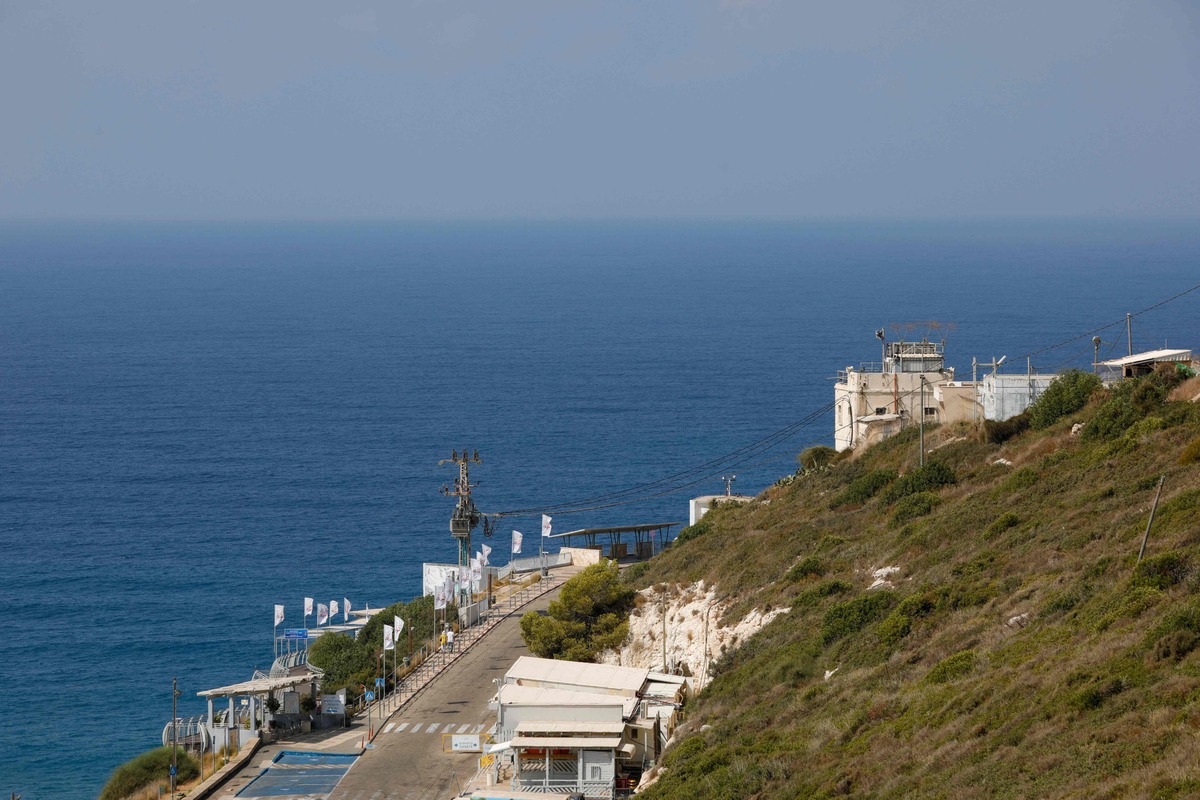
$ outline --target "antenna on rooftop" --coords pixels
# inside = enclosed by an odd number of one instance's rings
[[[726,486],[726,496],[728,497],[732,495],[731,488],[733,483],[737,478],[736,474],[728,476],[721,476],[721,480],[725,482]]]

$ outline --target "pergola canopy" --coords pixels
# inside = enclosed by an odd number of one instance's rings
[[[223,697],[230,697],[260,694],[284,688],[288,688],[315,680],[312,674],[288,676],[261,678],[198,692],[198,696],[210,698]]]

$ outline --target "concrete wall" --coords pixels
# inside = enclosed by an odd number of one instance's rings
[[[600,551],[587,548],[562,547],[560,552],[570,555],[573,566],[588,566],[600,563],[601,555]]]
[[[989,374],[980,380],[979,397],[984,418],[999,421],[1010,419],[1026,410],[1057,376],[1052,374],[1036,374],[1032,375],[1020,374]]]

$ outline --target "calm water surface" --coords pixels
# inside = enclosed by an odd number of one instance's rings
[[[271,606],[285,603],[289,625],[299,624],[303,596],[382,604],[418,594],[421,562],[455,558],[447,523],[452,503],[435,492],[454,475],[435,463],[453,448],[479,449],[477,502],[486,511],[559,503],[662,478],[736,449],[829,404],[837,369],[879,358],[876,328],[930,318],[947,324],[947,360],[969,378],[971,358],[1000,356],[1022,370],[1025,354],[1117,319],[1200,282],[1200,232],[1191,224],[1005,223],[917,224],[73,225],[0,225],[0,551],[4,574],[0,680],[11,698],[0,734],[0,793],[21,792],[27,800],[95,797],[115,765],[154,745],[169,717],[171,677],[179,676],[184,714],[203,710],[195,691],[241,680],[270,665]],[[686,519],[688,495],[721,490],[715,477],[687,491],[620,508],[557,517],[556,529]],[[1137,319],[1136,348],[1200,345],[1198,292]],[[754,493],[794,467],[794,454],[808,444],[832,442],[830,413],[787,442],[737,469],[737,489]],[[1090,337],[1034,358],[1039,370],[1090,361]],[[1104,332],[1105,352],[1123,347],[1123,328]],[[536,519],[509,525],[536,534]]]

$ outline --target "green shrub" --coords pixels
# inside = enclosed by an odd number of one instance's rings
[[[1121,678],[1114,678],[1106,681],[1088,686],[1076,693],[1071,700],[1071,705],[1082,711],[1097,709],[1108,699],[1124,691],[1126,687],[1125,681]]]
[[[954,472],[948,465],[938,461],[929,461],[923,466],[909,472],[892,482],[882,494],[882,500],[889,505],[905,497],[921,492],[933,491],[947,485],[952,485],[957,481]]]
[[[1049,616],[1056,613],[1072,611],[1090,597],[1090,592],[1086,587],[1074,586],[1068,589],[1056,593],[1050,596],[1041,612],[1041,616]]]
[[[1091,396],[1103,384],[1097,375],[1075,369],[1060,374],[1031,405],[1028,410],[1030,426],[1036,429],[1044,429],[1065,417],[1083,408]]]
[[[940,500],[937,495],[930,492],[920,492],[903,498],[896,503],[893,513],[889,521],[889,526],[893,528],[900,527],[914,519],[927,515],[936,507]]]
[[[807,470],[815,470],[827,466],[837,458],[838,454],[836,450],[830,447],[822,445],[817,445],[805,449],[796,457],[802,469]]]
[[[894,610],[880,624],[877,631],[880,641],[889,646],[894,646],[911,632],[911,618]]]
[[[1190,442],[1181,452],[1176,463],[1186,466],[1200,461],[1200,437]]]
[[[1006,478],[1002,485],[1002,489],[1007,492],[1017,492],[1031,487],[1036,484],[1039,478],[1039,474],[1037,470],[1029,466],[1025,466],[1017,469]]]
[[[943,684],[964,677],[972,672],[976,666],[976,656],[973,650],[965,650],[954,654],[944,659],[932,668],[926,677],[929,682],[937,684]]]
[[[1152,655],[1155,660],[1177,662],[1190,653],[1195,649],[1200,640],[1193,631],[1184,629],[1175,631],[1159,638],[1154,644]]]
[[[853,480],[837,498],[831,503],[831,507],[854,505],[860,505],[868,501],[894,481],[899,476],[895,470],[883,469],[876,469]]]
[[[785,577],[788,580],[794,582],[802,580],[809,577],[819,577],[825,574],[826,569],[823,563],[819,559],[814,556],[809,556],[801,561],[790,569]]]
[[[907,597],[896,607],[896,612],[910,618],[915,618],[927,616],[935,611],[938,605],[939,599],[933,592],[921,592]]]
[[[896,602],[895,592],[887,590],[879,590],[866,593],[835,605],[828,610],[822,619],[821,632],[823,643],[829,644],[848,635],[858,632],[870,624],[879,620]]]
[[[1159,371],[1142,377],[1124,380],[1108,391],[1106,399],[1085,427],[1082,439],[1089,441],[1111,441],[1123,435],[1140,420],[1163,406],[1170,392],[1180,381],[1177,372],[1172,369]]]
[[[688,541],[699,537],[708,533],[711,528],[711,521],[705,516],[693,525],[687,526],[680,530],[675,539],[675,544],[682,544]]]
[[[99,800],[119,800],[157,782],[165,783],[169,782],[173,750],[169,747],[160,747],[142,754],[116,768],[99,796]],[[183,782],[189,781],[200,775],[197,763],[181,747],[176,759],[178,765],[177,780]]]
[[[986,530],[985,535],[989,537],[995,536],[1007,530],[1020,524],[1020,518],[1015,512],[1006,512],[990,524]]]
[[[838,594],[842,594],[852,591],[853,587],[848,583],[836,579],[822,582],[804,591],[793,600],[792,604],[794,608],[815,608],[822,599]]]
[[[992,444],[1001,444],[1022,433],[1030,428],[1030,415],[1028,410],[1007,420],[984,420],[983,429],[983,438],[985,442]]]
[[[1147,587],[1161,590],[1165,590],[1182,583],[1189,573],[1189,563],[1186,557],[1178,553],[1172,552],[1145,559],[1136,566],[1131,582],[1133,587]]]
[[[629,565],[621,571],[621,579],[624,584],[629,585],[635,585],[639,579],[645,575],[650,568],[650,564],[647,560]]]

